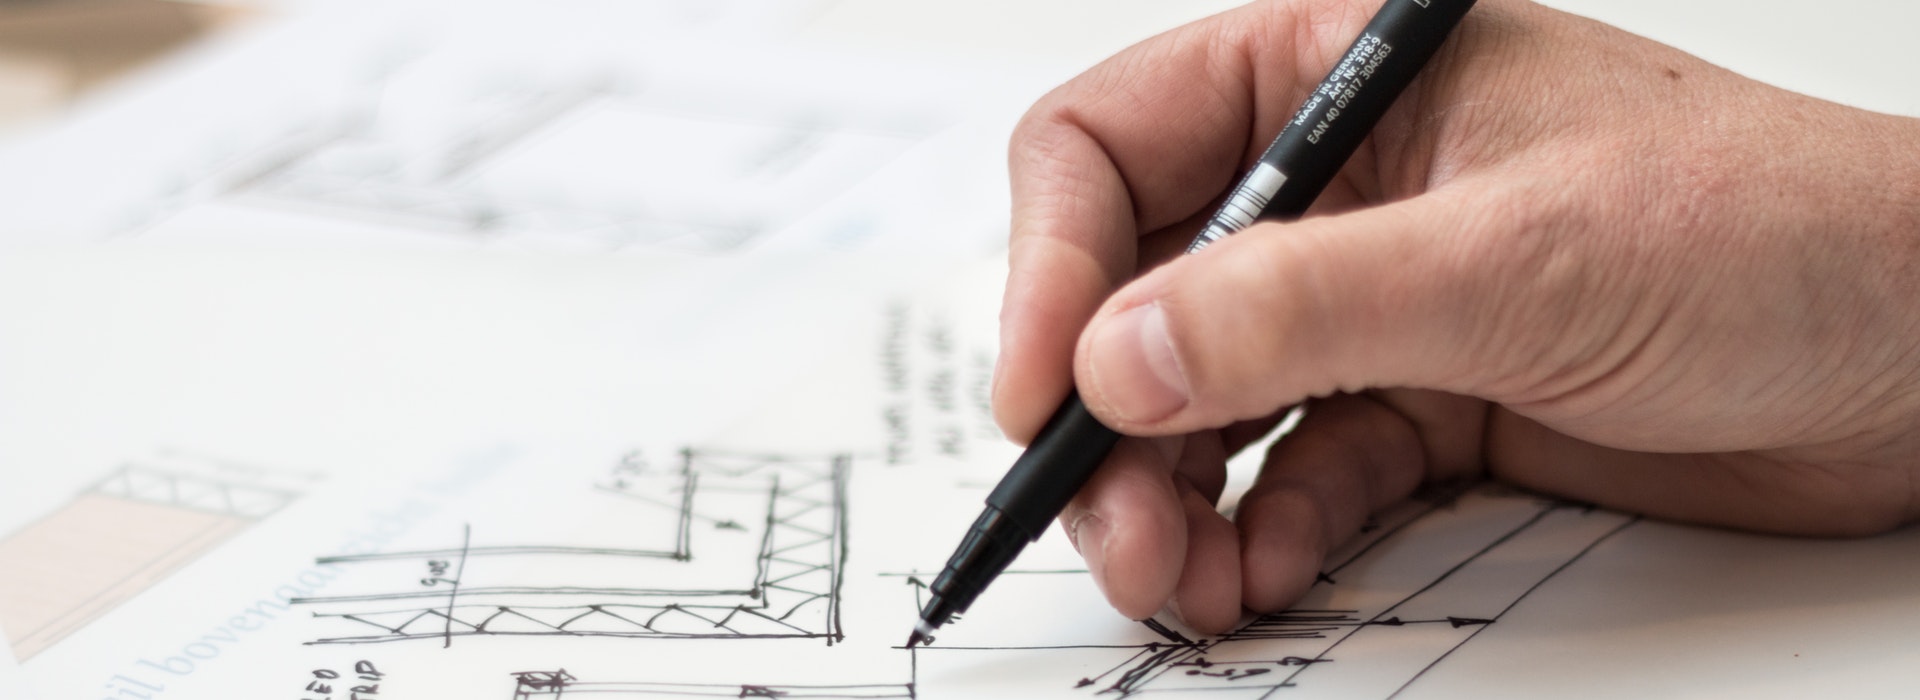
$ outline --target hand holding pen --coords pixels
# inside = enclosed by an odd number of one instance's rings
[[[1224,630],[1243,612],[1282,609],[1312,585],[1323,554],[1357,532],[1369,514],[1429,481],[1478,476],[1659,517],[1779,532],[1850,535],[1888,529],[1920,511],[1920,122],[1838,106],[1764,86],[1642,38],[1518,0],[1483,0],[1298,223],[1256,223],[1192,256],[1181,256],[1235,183],[1348,49],[1378,0],[1273,0],[1234,10],[1142,43],[1053,92],[1032,109],[1013,139],[1014,229],[994,409],[1008,435],[1027,442],[1076,386],[1092,416],[1126,436],[1059,517],[1112,604],[1133,619],[1171,608],[1200,631]],[[1213,509],[1224,483],[1223,461],[1305,401],[1306,418],[1266,456],[1264,471],[1231,520]]]

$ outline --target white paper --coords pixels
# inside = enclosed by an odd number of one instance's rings
[[[10,648],[0,649],[0,692],[9,697],[26,697],[26,690],[17,661],[13,657]],[[4,631],[0,631],[0,640],[5,640]]]
[[[1003,139],[1017,106],[1066,73],[994,59],[963,67],[915,50],[867,53],[786,36],[849,38],[844,8],[753,19],[758,3],[610,6],[562,3],[540,8],[486,5],[450,15],[426,5],[305,10],[283,25],[189,57],[41,136],[0,147],[8,236],[115,245],[7,250],[0,271],[0,621],[21,664],[0,653],[0,697],[388,697],[1077,697],[1886,696],[1907,693],[1920,643],[1920,530],[1850,541],[1784,539],[1675,526],[1487,486],[1403,503],[1328,561],[1325,580],[1291,611],[1253,619],[1222,639],[1122,619],[1107,607],[1063,538],[1049,533],[929,649],[902,650],[922,593],[1013,454],[986,411],[1001,271],[977,260],[1004,240]],[[1830,95],[1860,102],[1860,72]],[[1000,17],[963,26],[1030,31]],[[971,36],[948,46],[993,47],[995,37]]]
[[[1002,152],[1006,127],[1059,71],[1000,61],[979,65],[804,44],[759,25],[726,19],[735,10],[675,11],[672,4],[575,2],[530,4],[486,3],[449,8],[419,3],[306,9],[124,90],[125,94],[43,134],[0,147],[0,187],[13,194],[0,222],[10,239],[228,243],[277,246],[461,250],[488,247],[573,251],[672,250],[719,254],[761,249],[938,248],[972,252],[999,246],[1000,236],[980,234],[1006,210]]]
[[[101,519],[140,522],[149,548],[191,556],[147,578],[106,611],[34,652],[22,669],[39,696],[222,697],[269,693],[335,698],[376,683],[385,695],[546,698],[568,690],[644,699],[682,693],[832,697],[1084,697],[1138,693],[1262,698],[1274,690],[1325,698],[1737,693],[1759,697],[1896,692],[1915,659],[1913,592],[1920,532],[1834,543],[1682,528],[1489,487],[1399,506],[1328,563],[1324,581],[1288,613],[1248,620],[1227,638],[1204,638],[1163,617],[1155,630],[1107,609],[1063,538],[1049,533],[929,649],[901,650],[923,590],[1014,450],[991,434],[983,390],[991,365],[994,268],[930,263],[890,278],[850,259],[790,259],[779,282],[751,283],[781,267],[736,257],[681,276],[646,258],[374,256],[367,258],[126,248],[49,254],[3,265],[7,300],[33,289],[91,323],[59,328],[27,301],[0,304],[7,336],[26,339],[0,352],[7,390],[11,465],[54,454],[69,460],[22,483],[32,510],[9,509],[0,557],[38,527],[79,543]],[[122,451],[88,464],[59,432],[110,395],[119,402],[70,439],[118,435],[135,445],[134,413],[154,418],[195,446]],[[721,325],[676,319],[629,300],[669,289],[696,298],[733,287],[739,295]],[[241,510],[208,515],[216,481]],[[423,312],[467,306],[473,318],[435,319]],[[115,341],[65,359],[86,337]],[[221,301],[215,290],[245,287],[251,299]],[[338,368],[313,381],[297,370],[331,365]],[[375,341],[387,350],[357,355],[348,346]],[[86,400],[50,401],[65,386]]]

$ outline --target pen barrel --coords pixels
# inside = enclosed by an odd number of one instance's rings
[[[1096,420],[1075,392],[1068,397],[987,498],[986,502],[1027,532],[1029,541],[1038,539],[1071,499],[1091,477],[1120,436]]]
[[[984,589],[1007,568],[1027,544],[1038,539],[1100,465],[1120,435],[1096,421],[1075,392],[1070,395],[986,499],[987,506],[928,589],[932,596],[920,614],[925,625],[939,627],[955,614],[964,612]]]
[[[996,508],[988,507],[978,518],[941,572],[928,587],[931,598],[922,609],[922,620],[935,627],[945,624],[954,614],[965,612],[991,581],[998,577],[1035,537],[1029,530],[1014,523]]]
[[[1474,0],[1387,0],[1261,158],[1261,163],[1273,166],[1287,178],[1257,218],[1292,219],[1303,214],[1360,146],[1401,93],[1405,91],[1471,7]]]
[[[1303,215],[1440,47],[1472,6],[1474,0],[1388,0],[1301,106],[1248,174],[1236,185],[1219,212],[1187,250],[1194,252],[1261,219],[1290,221]]]

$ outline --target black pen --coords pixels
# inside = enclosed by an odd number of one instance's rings
[[[1474,0],[1387,0],[1343,56],[1225,201],[1220,210],[1186,250],[1191,254],[1260,220],[1292,220],[1302,215],[1344,165],[1385,112],[1421,70],[1473,4]],[[1093,418],[1075,392],[1069,396],[985,501],[987,505],[934,583],[907,648],[930,641],[935,630],[968,607],[994,578],[1004,571],[1027,543],[1038,538],[1091,476],[1120,436]]]

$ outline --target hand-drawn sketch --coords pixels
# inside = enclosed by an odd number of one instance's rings
[[[590,492],[615,504],[593,530],[642,546],[558,544],[474,544],[489,539],[484,524],[469,527],[457,545],[448,548],[320,557],[317,563],[351,568],[343,593],[295,600],[339,633],[317,639],[310,644],[357,644],[434,639],[449,647],[455,637],[568,636],[647,638],[793,638],[840,642],[840,592],[846,555],[846,490],[851,458],[843,454],[811,460],[773,455],[741,455],[690,449],[681,451],[675,469],[656,469],[632,454]]]
[[[895,673],[853,663],[875,680],[905,679],[894,683],[840,684],[779,683],[744,669],[739,684],[612,679],[560,668],[512,671],[513,700],[560,698],[571,692],[622,698],[701,696],[851,698],[923,698],[991,694],[995,669],[1016,669],[1022,697],[1072,697],[1162,694],[1258,698],[1285,696],[1393,698],[1517,607],[1525,598],[1601,544],[1639,521],[1637,517],[1480,485],[1436,491],[1382,514],[1359,539],[1335,554],[1305,600],[1291,610],[1255,617],[1224,636],[1197,637],[1158,620],[1143,621],[1130,637],[1093,636],[1043,623],[970,628],[962,621],[928,647],[889,647],[900,666]],[[1059,584],[1079,582],[1085,571],[1014,569],[997,582],[1001,599],[1061,600]],[[924,598],[924,571],[878,573],[881,578],[904,580],[900,619],[910,620]],[[1055,676],[1051,687],[1032,682],[1046,672]]]
[[[299,498],[307,478],[197,455],[170,451],[127,462],[53,512],[0,540],[0,623],[0,627],[10,631],[12,651],[26,661]]]
[[[612,682],[582,681],[562,669],[557,671],[518,672],[511,674],[515,680],[513,700],[538,700],[542,698],[561,698],[568,694],[591,694],[598,697],[622,698],[678,697],[805,698],[836,700],[915,698],[911,684],[837,685],[787,685],[771,686],[749,685]]]
[[[1075,641],[1037,630],[1031,639],[1008,638],[1024,630],[997,629],[990,642],[967,639],[913,649],[916,687],[930,687],[1005,655],[1057,657],[1060,667],[1089,666],[1105,670],[1061,684],[1084,693],[1121,696],[1204,691],[1207,697],[1318,696],[1348,698],[1393,698],[1595,547],[1638,521],[1638,517],[1508,491],[1484,484],[1462,493],[1430,493],[1381,515],[1358,539],[1334,554],[1306,597],[1292,609],[1255,618],[1225,635],[1196,639],[1151,619],[1143,622],[1142,641],[1129,644],[1110,639]],[[1031,587],[1056,572],[1006,577],[1004,585]],[[966,635],[963,623],[943,637]]]

